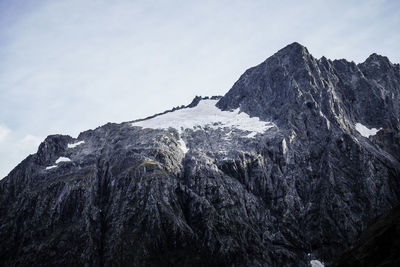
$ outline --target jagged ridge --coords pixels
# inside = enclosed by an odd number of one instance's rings
[[[216,106],[227,111],[238,109],[263,121],[271,121],[277,126],[249,138],[246,132],[236,127],[211,127],[176,129],[157,129],[132,127],[132,123],[110,124],[81,133],[76,140],[68,136],[49,136],[40,146],[37,154],[28,157],[0,182],[0,265],[85,265],[108,266],[113,265],[198,266],[308,266],[311,260],[318,259],[328,263],[352,244],[371,219],[398,203],[400,196],[399,130],[400,76],[399,66],[380,56],[372,55],[360,65],[342,60],[315,59],[301,44],[294,43],[281,50],[261,64],[246,71]],[[356,123],[380,129],[376,135],[366,138],[355,129]],[[59,163],[56,168],[48,169],[59,157],[67,157],[72,161]],[[68,143],[86,142],[68,149]],[[182,149],[182,141],[186,144],[188,151]]]

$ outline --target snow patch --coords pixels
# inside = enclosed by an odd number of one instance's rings
[[[283,139],[282,144],[282,150],[284,155],[286,155],[288,149],[286,141],[286,139]]]
[[[185,155],[189,150],[186,145],[186,144],[182,138],[178,140],[180,149],[182,150]]]
[[[57,165],[54,165],[46,167],[46,170],[48,170],[58,167]]]
[[[46,167],[46,170],[48,170],[58,167],[58,163],[63,162],[69,162],[72,160],[66,157],[59,157],[56,161],[55,163],[57,164],[50,166]]]
[[[61,162],[69,162],[72,160],[66,157],[60,157],[56,160],[56,164],[60,163]]]
[[[249,134],[244,137],[248,138],[254,138],[258,132],[254,131]]]
[[[356,130],[364,137],[369,138],[370,136],[374,136],[381,128],[378,129],[374,128],[370,129],[360,123],[356,123],[355,126]]]
[[[85,141],[78,141],[78,142],[66,145],[69,147],[67,148],[74,148],[80,145],[85,143]]]
[[[324,264],[322,263],[318,260],[311,260],[310,263],[312,267],[324,267]]]
[[[253,132],[245,137],[253,138],[258,133],[262,133],[271,128],[277,126],[271,122],[262,121],[257,117],[250,117],[247,113],[241,112],[239,108],[232,111],[223,111],[215,106],[218,100],[201,100],[198,105],[192,108],[186,108],[163,114],[150,119],[132,123],[132,126],[139,126],[145,128],[162,129],[175,128],[180,132],[185,129],[195,129],[195,127],[209,127],[215,129],[228,127],[229,128],[236,128],[245,131]]]

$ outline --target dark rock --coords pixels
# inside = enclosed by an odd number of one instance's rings
[[[340,60],[316,59],[300,44],[294,43],[281,50],[261,64],[246,71],[227,94],[216,105],[223,110],[239,109],[252,116],[275,123],[276,127],[249,137],[247,131],[210,125],[193,129],[145,129],[128,123],[110,124],[81,133],[76,140],[66,136],[51,136],[42,143],[37,153],[28,157],[0,182],[0,266],[63,265],[117,266],[309,266],[310,259],[318,259],[329,264],[332,260],[354,244],[360,233],[373,218],[396,205],[400,196],[399,132],[400,74],[399,65],[390,63],[386,58],[374,55],[361,64]],[[380,130],[376,136],[363,137],[355,128],[356,123]],[[205,98],[196,97],[191,104],[147,118],[195,107]],[[60,157],[67,157],[72,161],[59,163],[56,168],[48,169]],[[68,143],[86,141],[73,148],[68,148]],[[182,140],[187,144],[187,154],[181,147]]]
[[[361,266],[365,267],[396,266],[400,266],[400,206],[397,206],[388,212],[380,216],[373,221],[361,235],[360,239],[353,248],[345,253],[333,263],[333,266],[342,267],[348,266],[354,267]]]

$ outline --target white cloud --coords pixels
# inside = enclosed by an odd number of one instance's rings
[[[14,167],[30,154],[36,153],[39,145],[44,138],[39,137],[29,134],[24,135],[23,137],[17,137],[13,131],[13,135],[9,135],[6,142],[1,143],[0,150],[0,158],[2,159],[0,162],[0,179],[7,175]]]
[[[27,134],[19,141],[17,145],[21,148],[25,150],[36,150],[43,139],[39,137],[31,135],[32,134]],[[35,151],[31,152],[34,153]]]
[[[10,128],[9,130],[5,125],[1,124],[0,125],[0,143],[2,143],[6,139],[10,132]]]

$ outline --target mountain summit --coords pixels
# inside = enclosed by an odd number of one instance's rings
[[[34,155],[30,155],[0,182],[0,266],[58,265],[97,266],[306,266],[331,262],[347,249],[354,245],[361,232],[372,219],[400,202],[400,67],[384,57],[373,54],[364,63],[358,64],[344,60],[315,59],[301,44],[293,43],[282,49],[259,65],[247,70],[224,96],[207,98],[196,97],[192,103],[145,119],[117,124],[110,123],[82,133],[75,139],[69,136],[55,135],[47,137]]]

